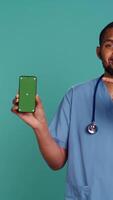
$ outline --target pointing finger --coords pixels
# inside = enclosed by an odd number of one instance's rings
[[[101,79],[106,82],[113,83],[113,79],[112,78],[104,77]]]

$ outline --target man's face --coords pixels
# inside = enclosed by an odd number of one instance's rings
[[[113,76],[113,28],[108,28],[110,29],[107,29],[104,35],[101,46],[99,47],[97,47],[97,54],[101,60],[104,68],[107,73],[112,76]]]

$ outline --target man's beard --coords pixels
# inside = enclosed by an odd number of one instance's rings
[[[109,64],[107,67],[103,64],[104,69],[106,73],[107,73],[111,76],[113,76],[113,66]]]

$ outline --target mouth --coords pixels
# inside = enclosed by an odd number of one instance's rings
[[[113,67],[113,57],[109,58],[108,61],[109,65],[112,65]]]

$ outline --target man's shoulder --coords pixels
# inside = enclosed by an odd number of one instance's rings
[[[72,85],[68,90],[66,94],[66,96],[71,97],[72,97],[72,95],[79,93],[84,93],[88,92],[88,93],[93,90],[98,79],[99,78],[96,78],[92,79],[82,82],[81,83]]]
[[[82,82],[81,83],[72,85],[71,89],[72,88],[74,90],[79,90],[88,89],[94,87],[98,79],[99,78],[96,78]]]

